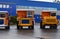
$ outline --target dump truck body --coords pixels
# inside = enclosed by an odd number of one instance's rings
[[[17,10],[17,23],[18,21],[17,25],[17,29],[19,29],[19,27],[31,27],[29,26],[33,27],[34,23],[33,25],[34,21],[33,22],[34,17],[34,10],[28,10],[30,9],[26,10],[28,9],[24,9],[22,10]]]
[[[50,13],[53,11],[43,11],[42,14],[42,18],[41,16],[42,20],[40,26],[40,28],[45,28],[45,26],[49,26],[51,28],[57,28],[58,23],[58,19],[56,17],[56,12]]]
[[[7,11],[0,11],[0,27],[6,27],[4,28],[9,29],[9,16]]]

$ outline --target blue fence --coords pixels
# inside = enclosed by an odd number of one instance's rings
[[[41,21],[40,15],[36,14],[34,16],[35,19],[34,19],[36,23],[40,23]]]
[[[59,19],[60,21],[60,15],[57,15],[57,19]]]

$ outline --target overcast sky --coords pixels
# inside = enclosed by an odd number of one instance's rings
[[[55,0],[29,0],[32,1],[42,1],[49,2],[53,2]],[[60,0],[59,0],[59,1],[60,1]]]

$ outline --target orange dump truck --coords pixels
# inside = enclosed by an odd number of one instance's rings
[[[32,9],[17,9],[17,14],[16,12],[17,16],[17,29],[22,29],[24,27],[28,27],[30,29],[34,29],[34,20],[33,22],[34,16],[34,10]]]
[[[42,12],[41,18],[42,20],[40,24],[40,28],[43,29],[48,28],[53,29],[57,29],[58,21],[58,19],[56,17],[56,11],[52,11],[44,10]]]
[[[6,29],[10,29],[9,22],[9,16],[7,11],[0,11],[0,27],[5,27]]]

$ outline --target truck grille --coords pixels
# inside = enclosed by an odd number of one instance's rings
[[[0,25],[3,24],[4,24],[4,20],[2,19],[0,19]]]
[[[47,22],[55,22],[55,19],[47,19]]]
[[[22,20],[22,24],[29,24],[29,20]]]

